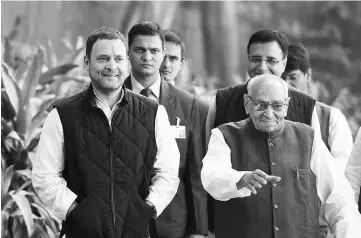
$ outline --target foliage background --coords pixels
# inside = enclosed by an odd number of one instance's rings
[[[246,46],[251,33],[262,28],[271,28],[284,31],[291,41],[301,41],[310,51],[313,74],[313,79],[309,86],[313,96],[319,100],[339,108],[345,114],[354,136],[361,124],[361,37],[361,3],[353,1],[307,1],[277,2],[217,1],[105,1],[1,1],[2,76],[1,110],[2,114],[2,186],[7,185],[2,191],[2,237],[25,237],[30,235],[38,237],[54,237],[60,226],[58,219],[46,211],[36,196],[29,181],[31,165],[30,158],[35,152],[43,121],[52,104],[57,100],[71,95],[85,88],[89,82],[83,68],[82,60],[84,40],[94,29],[103,26],[111,26],[121,31],[125,36],[132,25],[140,20],[149,20],[157,22],[164,28],[171,28],[183,36],[187,49],[186,56],[187,60],[176,82],[179,86],[206,99],[211,97],[217,89],[247,80],[247,61]]]

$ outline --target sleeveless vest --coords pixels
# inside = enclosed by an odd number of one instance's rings
[[[215,237],[220,238],[251,238],[255,237],[270,238],[282,238],[286,237],[299,238],[303,237],[312,238],[320,237],[318,220],[319,216],[320,203],[316,188],[316,177],[310,169],[310,164],[314,132],[309,126],[299,123],[290,122],[286,120],[284,126],[279,131],[268,133],[257,131],[250,118],[239,122],[228,123],[218,127],[223,134],[226,142],[231,150],[231,160],[233,169],[240,171],[251,171],[259,169],[268,174],[278,176],[283,179],[278,183],[268,184],[259,189],[257,194],[242,198],[236,198],[225,201],[215,201]]]
[[[317,101],[315,106],[316,110],[320,123],[320,127],[322,139],[326,145],[329,150],[330,150],[330,147],[328,141],[329,135],[330,117],[331,111],[331,107],[321,102],[319,102]]]
[[[64,231],[67,237],[104,237],[139,238],[148,237],[147,226],[153,214],[150,207],[145,204],[144,200],[148,194],[153,170],[153,166],[157,150],[155,138],[155,121],[158,105],[151,100],[134,94],[123,87],[124,95],[119,107],[113,114],[111,127],[103,111],[95,105],[93,87],[91,85],[87,90],[56,105],[64,131],[65,165],[63,176],[67,182],[67,186],[77,195],[79,204],[69,215],[63,226]]]

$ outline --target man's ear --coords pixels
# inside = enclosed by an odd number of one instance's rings
[[[243,95],[244,101],[244,105],[246,114],[248,115],[249,113],[249,107],[248,98],[247,94],[245,94]]]
[[[291,96],[290,98],[289,96],[286,100],[285,113],[285,117],[286,117],[288,113],[288,109]]]
[[[167,50],[167,48],[163,47],[162,58],[162,62],[164,60]]]
[[[284,72],[287,64],[287,59],[288,59],[286,55],[282,61],[283,66],[283,70]]]
[[[312,77],[312,70],[310,67],[307,71],[306,75],[307,79],[307,81],[310,81]]]
[[[85,67],[88,72],[89,70],[89,68],[90,60],[85,54],[84,59]]]
[[[182,57],[181,60],[181,69],[185,61],[185,57]]]

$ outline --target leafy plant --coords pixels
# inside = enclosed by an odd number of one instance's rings
[[[57,101],[83,90],[89,84],[89,79],[81,74],[82,70],[75,71],[79,66],[75,63],[84,52],[84,47],[74,49],[73,53],[60,60],[56,56],[49,40],[47,48],[37,42],[35,46],[34,55],[28,59],[16,60],[16,51],[6,37],[3,42],[4,52],[1,67],[1,110],[2,114],[1,121],[1,157],[2,179],[1,197],[2,215],[2,237],[54,237],[58,235],[61,226],[60,221],[54,214],[47,210],[36,194],[31,184],[31,160],[35,155],[35,151],[39,141],[42,126],[48,112]],[[67,63],[61,60],[68,60]]]

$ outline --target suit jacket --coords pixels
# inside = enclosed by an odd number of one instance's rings
[[[180,120],[180,126],[185,126],[186,135],[186,139],[176,138],[180,154],[180,161],[179,174],[180,182],[177,193],[172,201],[157,219],[150,224],[150,234],[152,238],[176,238],[185,236],[191,234],[208,234],[207,203],[207,194],[202,185],[200,175],[202,164],[202,160],[206,153],[206,119],[208,111],[208,105],[200,99],[185,91],[168,83],[162,78],[159,100],[159,103],[165,107],[171,125],[176,125],[178,117]],[[125,81],[126,88],[132,89],[130,75]]]

